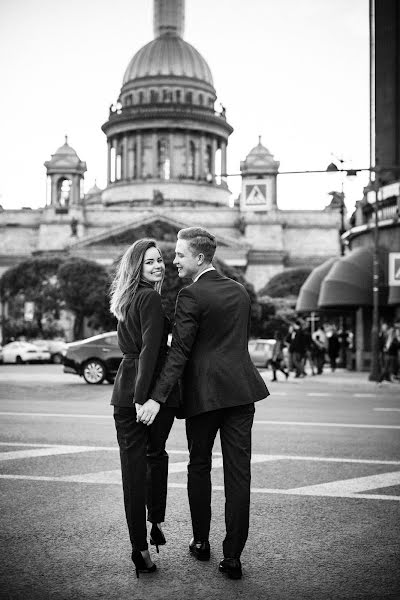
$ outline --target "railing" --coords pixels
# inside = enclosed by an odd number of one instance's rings
[[[218,112],[213,109],[206,106],[188,104],[186,103],[172,103],[168,104],[164,103],[153,104],[130,105],[117,108],[111,105],[109,115],[109,120],[120,120],[118,119],[145,117],[143,118],[155,117],[174,116],[191,117],[195,117],[203,119],[211,118],[226,121],[225,111]]]

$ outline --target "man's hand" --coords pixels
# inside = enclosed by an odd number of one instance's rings
[[[160,409],[160,404],[152,399],[148,399],[143,405],[135,404],[136,411],[137,417],[137,422],[141,422],[146,425],[151,425],[153,422]]]

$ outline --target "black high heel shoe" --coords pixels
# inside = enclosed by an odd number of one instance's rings
[[[152,526],[150,534],[150,544],[156,546],[157,553],[159,553],[159,546],[167,544],[166,543],[166,539],[161,529],[158,527],[157,523],[153,523]]]
[[[153,563],[151,567],[148,567],[143,556],[139,550],[133,550],[131,556],[132,560],[135,565],[136,577],[139,578],[139,573],[151,573],[156,571],[157,566]]]

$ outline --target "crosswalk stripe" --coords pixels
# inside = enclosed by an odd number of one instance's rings
[[[360,428],[385,429],[400,429],[400,425],[361,424],[353,423],[316,422],[281,421],[265,420],[255,420],[253,424],[260,425],[285,426],[324,427]],[[74,418],[95,419],[112,419],[112,415],[90,414],[79,413],[75,414],[71,413],[47,413],[13,412],[0,412],[0,416],[13,416],[36,417]]]
[[[323,490],[323,486],[327,486],[330,484],[323,484],[320,486],[311,486],[303,488],[283,489],[257,488],[251,488],[252,494],[271,494],[288,495],[292,496],[301,495],[324,497],[336,497],[352,499],[384,500],[387,501],[400,501],[400,496],[381,494],[368,494],[349,492],[345,488],[335,490],[335,488]],[[0,475],[0,479],[62,483],[78,483],[104,485],[105,484],[121,484],[121,476],[119,470],[96,473],[92,473],[81,475],[75,475],[59,477],[51,476],[43,476],[21,475],[6,474]],[[169,482],[167,488],[187,490],[187,483],[181,483]],[[224,487],[219,485],[212,485],[212,491],[224,491]],[[314,494],[313,488],[318,488]],[[400,476],[400,472],[396,475]]]

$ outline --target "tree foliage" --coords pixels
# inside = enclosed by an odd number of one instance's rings
[[[282,298],[290,296],[298,296],[301,287],[311,272],[311,268],[304,267],[298,268],[290,268],[272,277],[266,285],[260,290],[259,295],[260,297],[265,296],[269,296],[275,298]]]
[[[45,322],[58,320],[62,299],[57,277],[58,270],[62,260],[58,257],[39,257],[25,260],[4,272],[0,280],[0,293],[3,301],[7,302],[10,316],[9,329],[14,321],[15,335],[30,335],[21,332],[25,330],[34,331],[41,336],[45,334]],[[25,302],[34,302],[35,308],[33,322],[24,321],[22,317]]]
[[[115,329],[116,321],[109,311],[108,289],[109,285],[109,276],[105,268],[94,262],[79,258],[62,259],[58,257],[40,257],[26,260],[7,270],[0,279],[0,290],[3,301],[9,302],[9,317],[3,321],[4,338],[23,336],[30,337],[53,337],[62,333],[58,321],[61,309],[68,309],[75,315],[74,340],[82,337],[84,319],[88,319],[88,324],[95,328],[105,330]],[[34,302],[34,321],[25,321],[24,316],[24,303],[28,301]]]
[[[117,323],[109,311],[109,299],[108,295],[110,282],[110,278],[104,267],[93,261],[89,261],[85,259],[72,257],[59,266],[58,275],[60,288],[66,308],[75,314],[74,331],[74,339],[79,339],[82,335],[84,319],[88,318],[89,324],[94,328],[115,329]]]

